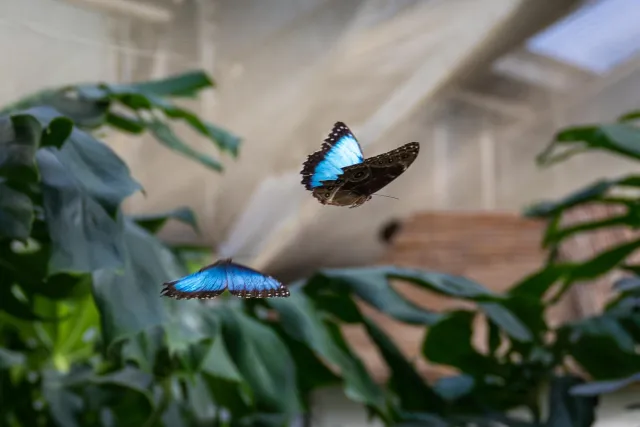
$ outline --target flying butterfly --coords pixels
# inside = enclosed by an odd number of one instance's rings
[[[357,207],[370,200],[373,194],[387,185],[398,177],[413,163],[419,152],[419,142],[411,142],[389,152],[365,159],[359,143],[348,127],[342,122],[337,122],[319,150],[310,155],[304,163],[301,173],[303,177],[302,183],[320,203],[327,205]]]
[[[228,289],[231,294],[243,298],[256,298],[289,297],[291,293],[284,285],[275,279],[243,265],[233,263],[231,259],[222,259],[199,270],[199,271],[176,280],[163,284],[162,295],[178,299],[210,299],[218,296]]]

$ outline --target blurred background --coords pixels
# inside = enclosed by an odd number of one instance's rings
[[[636,0],[260,0],[3,0],[0,4],[0,47],[4,60],[0,102],[4,105],[41,88],[96,81],[127,83],[164,77],[201,68],[216,80],[217,88],[183,104],[243,139],[238,159],[225,158],[226,171],[220,175],[156,144],[139,141],[150,137],[105,132],[104,139],[126,162],[147,193],[133,195],[123,203],[126,213],[141,214],[162,211],[183,205],[195,210],[202,232],[199,236],[180,223],[168,223],[159,236],[170,242],[205,244],[213,249],[216,257],[228,256],[289,282],[326,267],[363,266],[387,263],[467,275],[499,291],[542,264],[545,255],[537,247],[543,227],[518,217],[523,207],[537,200],[560,197],[594,179],[633,171],[631,161],[597,153],[568,160],[562,168],[540,169],[534,161],[558,129],[569,125],[608,121],[637,106],[640,95],[640,7]],[[357,210],[319,205],[301,185],[299,171],[307,155],[317,150],[335,122],[344,121],[359,139],[367,158],[412,141],[421,142],[421,152],[413,166],[380,193],[400,199],[375,197]],[[364,409],[329,389],[315,396],[314,426],[358,426],[367,424]],[[621,414],[632,392],[608,396],[597,426],[632,426],[629,413]],[[595,313],[599,296],[595,292],[572,296],[556,316],[563,319]],[[177,126],[177,133],[202,152],[216,152],[213,146],[188,128]],[[398,334],[409,354],[420,338],[408,332]],[[365,341],[360,351],[371,370],[381,369],[375,355],[368,355]],[[453,219],[462,214],[467,219],[464,231]],[[442,247],[438,255],[427,250],[436,240]],[[350,338],[358,347],[359,334],[355,331]],[[425,304],[447,306],[435,299]]]

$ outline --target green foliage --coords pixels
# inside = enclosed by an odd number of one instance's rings
[[[188,147],[170,130],[169,121],[179,119],[236,156],[239,140],[175,104],[169,99],[190,97],[213,84],[203,73],[190,73],[160,81],[126,85],[83,85],[41,92],[6,109],[0,120],[0,413],[0,426],[283,426],[310,409],[310,392],[328,386],[337,386],[386,425],[445,427],[479,425],[590,427],[594,420],[598,394],[614,391],[638,380],[640,329],[640,278],[640,267],[625,263],[640,243],[635,240],[610,249],[582,263],[557,263],[552,256],[543,268],[518,282],[508,293],[499,294],[465,278],[440,273],[385,266],[370,268],[324,270],[290,287],[291,298],[259,300],[220,299],[213,305],[197,301],[178,301],[159,297],[161,284],[198,268],[210,254],[201,248],[168,246],[154,236],[169,219],[181,221],[197,230],[195,215],[187,208],[143,216],[127,216],[120,210],[123,199],[142,189],[123,162],[90,132],[105,126],[131,133],[149,132],[166,145],[217,171],[219,162]],[[638,190],[640,176],[603,180],[558,202],[547,202],[531,208],[528,214],[550,218],[543,242],[553,252],[564,239],[584,231],[620,225],[636,228],[637,196],[611,196],[613,189]],[[616,285],[617,295],[600,315],[551,328],[543,315],[568,288],[616,269],[623,268],[632,273]],[[361,309],[358,299],[394,320],[426,328],[421,357],[432,363],[456,368],[460,373],[429,384],[380,326]],[[634,157],[635,127],[625,123],[563,131],[540,159],[546,163],[558,160],[550,153],[559,145],[604,150]],[[391,373],[386,384],[378,384],[343,335],[342,325],[362,325]],[[429,292],[465,300],[467,308],[438,314],[416,305],[395,290],[389,281],[400,280]],[[614,203],[624,206],[627,213],[609,220],[561,228],[559,219],[566,209],[586,203]],[[487,351],[479,351],[472,343],[473,324],[479,318],[488,325]],[[569,355],[595,380],[588,384],[565,369]],[[525,407],[532,414],[528,421],[506,415],[510,410]],[[548,412],[540,410],[544,390],[548,390]]]

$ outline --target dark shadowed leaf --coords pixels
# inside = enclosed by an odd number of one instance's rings
[[[572,193],[568,196],[558,201],[553,202],[549,201],[538,203],[530,207],[525,210],[525,215],[529,217],[547,217],[557,214],[561,211],[577,205],[592,201],[601,200],[609,190],[616,186],[627,187],[640,187],[640,176],[630,175],[619,179],[605,179],[599,180],[591,184],[586,187]]]
[[[377,324],[370,319],[365,317],[363,320],[369,335],[379,350],[391,372],[390,385],[393,391],[397,394],[402,408],[409,411],[426,411],[439,413],[442,408],[444,403],[440,397],[442,394],[434,392],[422,378],[415,368],[406,358],[391,339],[379,328]]]
[[[12,188],[5,182],[0,181],[0,239],[5,238],[10,238],[23,240],[30,236],[32,222],[34,218],[32,201],[28,196]]]
[[[182,207],[170,211],[156,214],[135,215],[131,217],[138,225],[155,234],[163,227],[167,220],[174,219],[189,225],[197,232],[199,231],[195,214],[190,208]]]
[[[38,151],[37,158],[42,177],[43,201],[52,244],[52,253],[50,263],[50,272],[90,272],[103,268],[116,268],[122,266],[124,256],[121,238],[121,227],[70,173],[68,169],[51,150],[45,148]]]
[[[314,306],[311,300],[303,294],[294,290],[288,299],[268,299],[268,304],[279,312],[282,328],[293,338],[306,344],[316,353],[329,362],[339,367],[345,382],[345,392],[352,399],[370,405],[380,405],[382,401],[382,396],[379,388],[365,371],[360,370],[355,361],[346,353],[340,347],[335,341],[319,313]]]
[[[36,182],[38,179],[38,173],[35,162],[35,153],[39,146],[42,133],[42,127],[38,121],[30,114],[14,114],[16,115],[0,117],[0,176],[5,177],[11,180],[21,182]]]
[[[223,336],[229,352],[243,376],[255,394],[258,409],[281,412],[292,415],[298,412],[301,407],[296,380],[295,366],[284,344],[270,328],[247,316],[241,311],[227,307],[222,307],[215,312],[223,326]]]
[[[612,247],[605,251],[600,252],[599,254],[588,260],[576,265],[570,271],[571,281],[578,281],[592,279],[597,277],[613,269],[625,261],[628,256],[640,248],[640,239]]]
[[[71,136],[74,126],[74,122],[65,117],[57,117],[50,121],[48,126],[43,130],[40,145],[42,147],[51,147],[60,149],[68,138]]]
[[[429,328],[426,339],[423,344],[423,353],[428,360],[435,363],[457,367],[464,372],[473,375],[485,375],[493,370],[495,362],[477,352],[471,343],[472,333],[472,324],[475,312],[460,310],[451,312],[442,320]]]
[[[141,134],[146,130],[145,125],[142,121],[135,117],[114,112],[110,112],[107,116],[107,123],[113,127],[119,130],[135,134]]]
[[[180,277],[182,271],[171,251],[152,235],[126,218],[124,224],[124,243],[126,256],[124,271],[102,270],[94,273],[94,296],[101,313],[103,332],[107,343],[135,334],[141,331],[160,324],[167,319],[164,301],[160,296],[161,284],[173,278]]]
[[[504,306],[496,303],[486,303],[482,302],[477,304],[478,306],[490,320],[501,328],[506,333],[516,340],[526,342],[532,340],[532,335],[528,328],[508,309]]]
[[[551,383],[549,395],[549,413],[548,420],[544,427],[564,427],[568,426],[577,427],[590,427],[595,422],[597,399],[593,397],[572,396],[568,391],[573,387],[585,381],[577,377],[569,376],[564,377],[554,377]]]
[[[605,381],[597,381],[573,386],[570,391],[571,394],[577,396],[594,396],[616,392],[629,386],[636,383],[640,383],[640,372],[624,378]]]
[[[608,379],[625,377],[634,374],[640,365],[640,355],[635,353],[633,337],[614,319],[606,315],[587,319],[567,325],[560,329],[559,340],[567,349],[575,360],[586,369],[594,379]],[[607,363],[602,363],[602,360],[607,360]]]
[[[572,265],[558,264],[552,264],[544,266],[544,268],[533,273],[514,285],[509,291],[509,295],[520,296],[527,296],[532,298],[541,299],[555,283],[571,271]]]

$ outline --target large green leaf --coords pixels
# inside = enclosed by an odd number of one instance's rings
[[[14,114],[16,115],[0,117],[0,176],[20,182],[36,182],[38,179],[38,174],[35,163],[35,153],[39,146],[42,133],[42,128],[39,122],[32,116],[28,114]]]
[[[76,128],[72,132],[65,144],[58,150],[48,149],[67,170],[69,175],[75,179],[77,185],[92,198],[99,202],[109,213],[113,214],[125,198],[141,188],[140,184],[133,180],[126,164],[105,144],[95,139],[88,133]],[[38,119],[43,126],[48,126],[55,119],[61,117],[57,111],[48,107],[38,107],[25,111]],[[37,157],[39,167],[40,161]]]
[[[29,237],[31,230],[31,226],[34,218],[32,201],[28,196],[10,187],[6,182],[2,182],[0,177],[0,239],[7,238],[18,239],[23,240]]]
[[[124,256],[121,238],[121,226],[109,214],[100,203],[93,198],[71,173],[67,166],[49,149],[38,150],[37,157],[42,178],[43,202],[52,244],[52,251],[50,263],[50,272],[90,272],[104,268],[116,268],[122,266]]]
[[[569,392],[571,388],[585,381],[577,377],[569,376],[562,377],[554,377],[551,383],[549,395],[549,415],[544,427],[564,427],[568,426],[577,427],[588,427],[592,426],[596,418],[596,411],[597,399],[592,397],[572,396]]]
[[[242,311],[226,307],[222,307],[216,310],[219,319],[222,323],[224,340],[230,354],[243,376],[255,394],[257,409],[285,413],[292,416],[300,410],[301,406],[296,380],[295,365],[285,346],[272,329],[245,315]]]
[[[345,383],[345,393],[352,399],[373,406],[380,407],[383,403],[383,397],[380,389],[373,381],[366,371],[362,371],[350,355],[343,351],[335,341],[322,318],[321,314],[317,311],[310,299],[300,292],[294,289],[288,299],[268,299],[268,304],[278,311],[283,329],[292,337],[298,341],[304,343],[329,363],[339,367]]]
[[[440,396],[432,390],[393,342],[373,321],[365,317],[363,320],[369,335],[379,350],[381,355],[387,364],[391,372],[390,385],[399,398],[401,406],[404,410],[413,411],[425,411],[438,413],[442,410],[444,403]]]
[[[166,319],[166,312],[164,302],[160,295],[161,283],[180,276],[182,271],[171,251],[153,236],[130,220],[124,219],[124,238],[125,258],[124,271],[111,270],[102,270],[94,272],[94,296],[101,313],[103,332],[107,343],[133,335],[141,331],[163,323]]]

